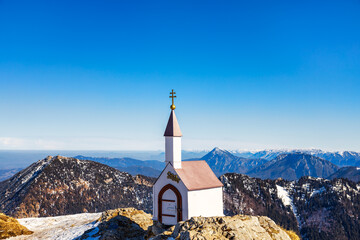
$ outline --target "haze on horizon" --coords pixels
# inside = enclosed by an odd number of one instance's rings
[[[321,149],[327,151],[348,150],[360,152],[360,14],[360,1],[348,1],[256,2],[232,1],[225,5],[215,1],[182,2],[154,1],[150,2],[86,1],[63,1],[59,2],[39,1],[0,1],[0,149],[15,150],[116,150],[121,151],[164,150],[163,134],[170,111],[169,92],[173,89],[177,92],[176,113],[183,135],[183,150],[209,150],[216,146],[226,149],[258,150],[263,149]]]

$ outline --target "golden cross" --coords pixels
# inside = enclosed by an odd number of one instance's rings
[[[170,106],[171,110],[174,110],[176,108],[174,104],[174,98],[175,98],[177,97],[173,94],[176,94],[176,92],[174,92],[173,88],[171,93],[170,91],[171,96],[168,97],[171,98],[172,98],[172,105]]]

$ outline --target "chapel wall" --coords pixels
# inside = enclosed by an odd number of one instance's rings
[[[189,191],[188,194],[189,207],[188,212],[188,218],[199,216],[208,217],[219,216],[223,216],[223,194],[222,187],[217,187],[219,188],[215,188],[199,190]]]

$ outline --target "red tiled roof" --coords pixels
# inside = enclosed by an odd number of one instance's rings
[[[200,160],[202,161],[182,161],[182,169],[174,169],[189,191],[190,190],[198,190],[211,188],[222,187],[223,185],[213,172],[209,166],[206,161]]]

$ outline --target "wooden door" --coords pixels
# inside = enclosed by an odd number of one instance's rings
[[[159,221],[164,224],[167,225],[175,225],[177,222],[182,220],[182,210],[181,208],[182,204],[182,200],[180,192],[172,185],[168,184],[159,192],[158,200],[159,208]]]

